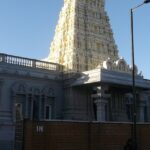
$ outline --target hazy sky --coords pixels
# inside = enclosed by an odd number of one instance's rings
[[[49,47],[54,35],[55,27],[57,23],[59,12],[63,4],[63,0],[0,0],[0,53],[4,53],[26,57],[38,59],[46,58],[49,53]],[[108,13],[114,34],[114,37],[119,50],[119,55],[125,58],[130,65],[131,59],[131,53],[130,30],[130,18],[129,9],[143,2],[142,0],[106,0],[106,9]],[[134,18],[135,26],[134,24],[135,34],[135,55],[136,63],[139,69],[142,70],[144,77],[150,79],[150,17],[150,4],[147,4],[138,9],[134,13]]]

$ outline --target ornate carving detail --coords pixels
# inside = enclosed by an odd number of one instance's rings
[[[33,87],[33,94],[35,95],[39,95],[40,93],[40,89],[36,87]]]
[[[118,71],[126,72],[130,71],[130,69],[125,60],[123,59],[125,58],[122,58],[118,59],[115,63]]]
[[[12,85],[11,89],[13,93],[18,93],[25,94],[27,91],[27,85],[25,83],[21,82],[16,82]]]
[[[132,69],[126,62],[124,59],[125,58],[120,58],[114,61],[110,58],[108,56],[108,59],[104,61],[103,62],[103,68],[106,69],[111,70],[124,72],[131,73]],[[138,74],[138,70],[136,66],[135,67],[135,74]],[[100,64],[99,66],[96,68],[100,68]]]
[[[42,90],[41,93],[46,96],[53,97],[55,96],[54,89],[53,88],[49,86],[45,86]]]
[[[107,60],[103,62],[103,68],[110,70],[113,70],[114,66],[113,68],[113,63],[110,59],[109,57]]]

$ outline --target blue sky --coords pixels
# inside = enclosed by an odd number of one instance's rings
[[[63,4],[63,0],[9,0],[0,0],[0,53],[4,53],[26,57],[38,59],[46,58],[49,53],[49,47],[54,35],[55,27],[57,23],[59,12]],[[144,1],[140,0],[106,0],[106,9],[108,13],[110,20],[111,25],[114,33],[114,37],[119,50],[119,55],[124,57],[130,65],[131,59],[131,53],[130,30],[130,22],[129,9]],[[136,63],[139,69],[142,70],[144,77],[150,79],[150,27],[150,18],[147,16],[150,16],[150,4],[148,4],[138,9],[134,13],[134,18],[135,26],[134,24],[135,34],[135,57]]]

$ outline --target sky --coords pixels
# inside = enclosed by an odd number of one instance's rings
[[[18,56],[27,57],[35,59],[42,59],[48,57],[50,44],[54,36],[55,29],[58,19],[60,10],[63,5],[63,0],[0,0],[0,53],[4,53]],[[110,19],[110,23],[113,30],[115,40],[119,50],[119,56],[125,58],[128,64],[131,64],[131,49],[130,26],[130,9],[139,4],[143,2],[143,0],[105,0],[106,6],[105,8],[107,12]],[[150,4],[146,4],[134,11],[134,19],[135,53],[135,62],[138,67],[139,71],[142,71],[144,77],[150,79],[150,16]]]

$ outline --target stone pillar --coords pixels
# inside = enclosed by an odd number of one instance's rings
[[[106,91],[108,91],[108,86],[102,86],[100,87],[96,87],[96,89],[94,89],[98,92],[96,94],[92,94],[92,99],[93,97],[94,102],[96,105],[96,109],[97,115],[96,113],[97,119],[96,117],[97,121],[106,121],[107,117],[107,111],[106,107],[108,103],[108,99],[110,98],[110,94],[106,94]]]
[[[139,110],[139,114],[138,112],[139,116],[139,120],[140,122],[144,122],[145,121],[144,117],[145,119],[144,109],[145,105],[141,104],[140,103]]]
[[[147,96],[146,98],[144,94],[141,94],[139,95],[140,97],[138,105],[138,109],[137,114],[138,112],[138,118],[140,122],[144,122],[145,120],[145,114],[144,109],[146,105],[146,100]]]
[[[102,98],[100,99],[95,100],[95,101],[97,108],[97,121],[106,121],[106,110],[107,100],[106,100]]]
[[[145,120],[145,110],[144,110],[146,105],[145,101],[139,101],[138,108],[138,119],[140,122],[144,122]]]
[[[132,93],[126,93],[125,96],[125,101],[124,106],[125,104],[124,110],[125,116],[124,120],[127,121],[132,121],[133,115],[132,108],[133,110],[133,97]]]

